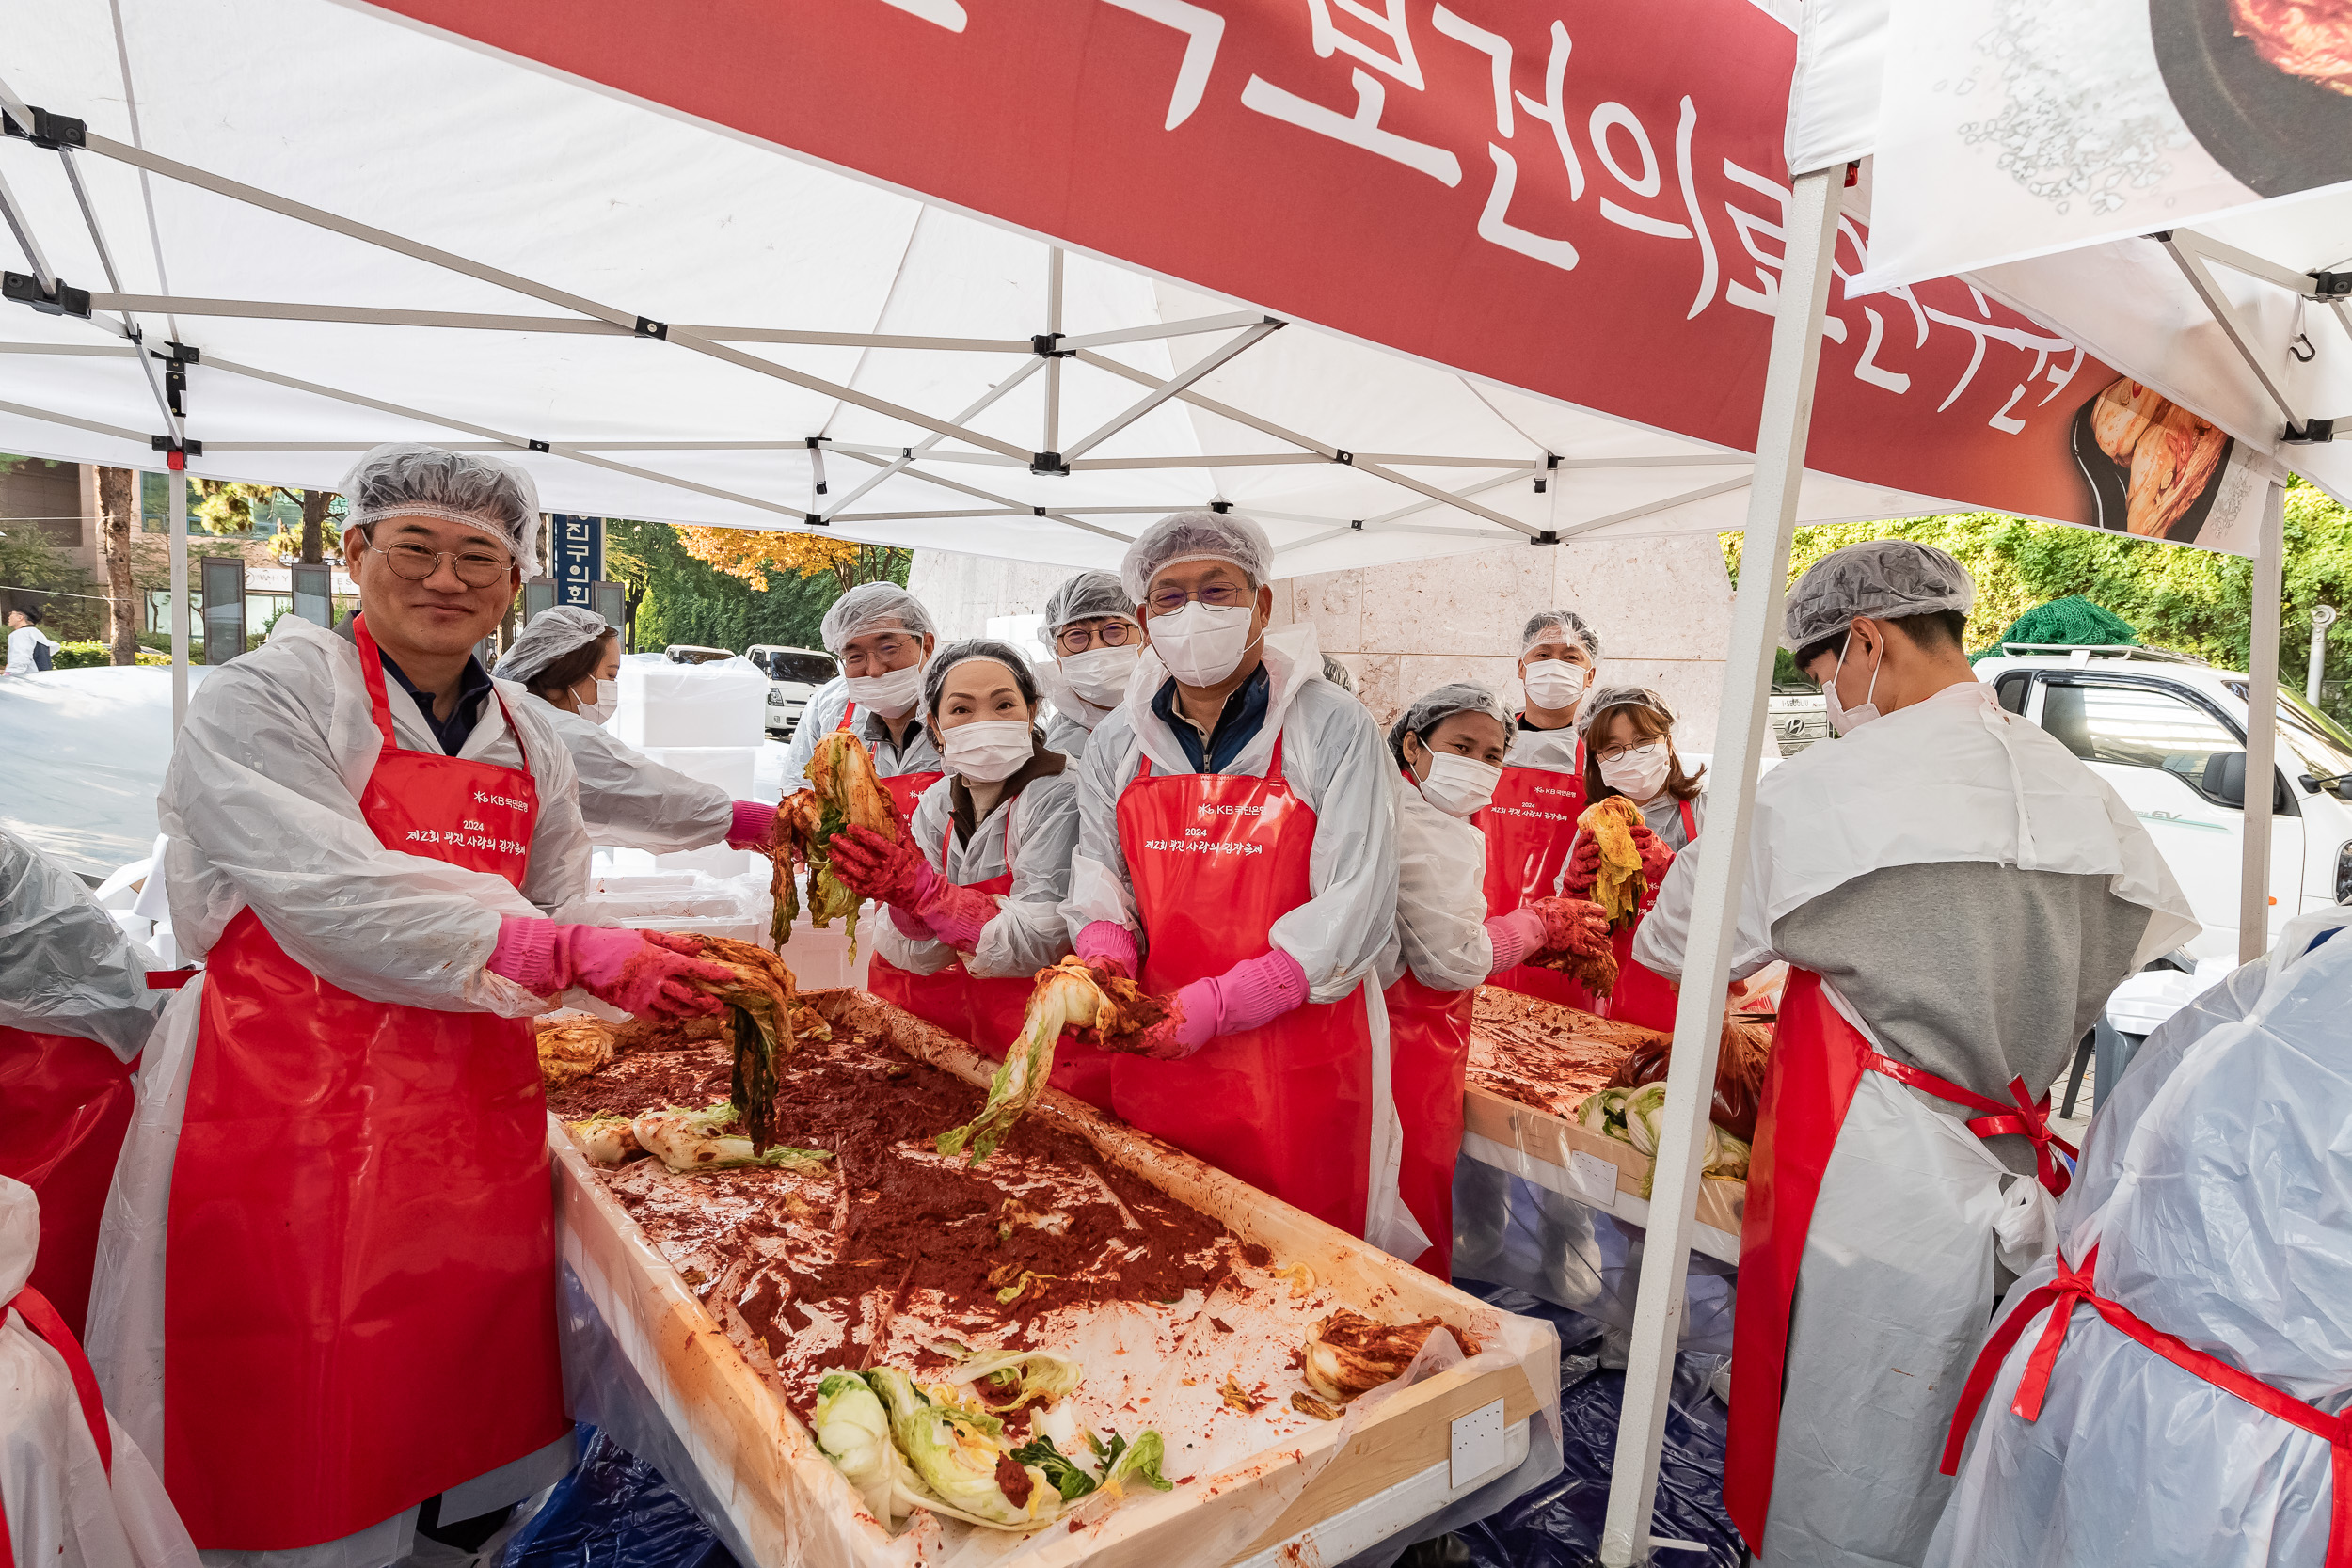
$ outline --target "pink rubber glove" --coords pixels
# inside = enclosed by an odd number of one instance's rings
[[[540,996],[552,996],[575,986],[624,1011],[663,1018],[720,1013],[722,1004],[693,987],[692,979],[723,984],[735,978],[729,968],[696,958],[697,948],[691,941],[663,933],[565,924],[539,918],[505,917],[486,968]]]
[[[1114,974],[1122,978],[1134,979],[1139,970],[1139,955],[1135,936],[1124,927],[1115,922],[1096,920],[1080,930],[1073,946],[1076,955],[1093,968]]]
[[[862,826],[852,825],[834,834],[828,848],[836,879],[862,897],[911,910],[918,910],[930,881],[938,877],[908,833],[894,841]]]
[[[893,902],[886,906],[894,927],[912,941],[937,940],[968,956],[976,949],[986,924],[996,916],[998,907],[993,897],[976,889],[960,886],[934,872],[926,864],[916,879],[923,888],[914,908]]]
[[[1641,857],[1647,888],[1653,895],[1659,889],[1677,853],[1645,824],[1631,829],[1631,835],[1634,846]]]
[[[1561,890],[1564,895],[1577,898],[1587,898],[1597,879],[1601,866],[1601,850],[1597,839],[1588,834],[1580,838],[1566,866]]]
[[[1611,942],[1608,916],[1600,905],[1581,899],[1557,896],[1535,899],[1518,912],[1538,914],[1545,929],[1536,950],[1591,957],[1609,949]]]
[[[1237,963],[1221,975],[1191,982],[1176,991],[1172,1015],[1143,1034],[1139,1053],[1163,1061],[1188,1057],[1216,1037],[1259,1027],[1298,1007],[1307,1000],[1308,989],[1304,968],[1282,949],[1271,947],[1266,954]]]
[[[729,847],[741,850],[764,851],[770,847],[777,811],[776,806],[738,800],[733,803],[733,817],[725,841]]]
[[[1529,955],[1541,950],[1546,926],[1542,914],[1531,905],[1489,918],[1484,924],[1492,943],[1493,958],[1489,974],[1497,974],[1521,963]]]

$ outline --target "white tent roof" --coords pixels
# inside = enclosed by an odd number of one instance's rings
[[[1108,564],[1145,520],[1178,506],[1226,499],[1267,522],[1284,575],[1517,545],[1533,532],[1716,531],[1741,526],[1746,457],[1432,367],[1081,253],[1062,258],[1045,241],[809,163],[769,146],[363,11],[316,0],[122,0],[120,34],[101,0],[67,0],[15,16],[5,84],[21,103],[87,120],[90,149],[63,155],[15,138],[0,143],[0,173],[45,269],[99,296],[93,321],[0,307],[0,450],[153,469],[165,417],[120,325],[199,350],[184,394],[192,474],[329,487],[364,447],[390,438],[482,445],[519,454],[551,510],[755,528],[802,527],[817,512],[835,536],[1072,564]],[[1826,520],[1942,510],[1948,501],[1812,474],[1803,515]],[[809,436],[824,436],[826,495],[813,494]],[[1030,339],[1058,328],[1074,356],[1041,358]],[[1071,453],[1068,475],[1031,472],[1031,453]],[[78,177],[108,252],[102,258],[70,176]],[[667,342],[635,335],[638,316],[671,325]],[[1549,453],[1563,468],[1536,494]]]

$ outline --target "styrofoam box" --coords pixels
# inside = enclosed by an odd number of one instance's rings
[[[754,800],[755,764],[761,749],[755,745],[715,747],[648,747],[640,749],[648,761],[724,791],[732,800]]]
[[[767,675],[741,657],[698,665],[674,664],[659,657],[623,658],[619,672],[620,705],[611,728],[622,742],[637,748],[760,747],[765,737],[766,698],[771,683]]]
[[[700,873],[669,871],[644,872],[608,871],[596,876],[585,911],[590,922],[606,927],[647,928],[721,937],[767,944],[771,906],[763,882],[749,879],[726,879]]]

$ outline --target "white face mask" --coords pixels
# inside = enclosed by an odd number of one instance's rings
[[[1149,626],[1152,644],[1171,675],[1184,685],[1198,688],[1216,686],[1231,676],[1251,646],[1250,626],[1254,609],[1249,606],[1213,608],[1193,599],[1172,615],[1154,615]]]
[[[1590,672],[1581,667],[1560,660],[1537,660],[1528,665],[1523,673],[1523,686],[1529,702],[1547,710],[1568,709],[1580,699],[1589,683]]]
[[[942,731],[942,755],[946,767],[968,783],[992,784],[1006,780],[1034,754],[1034,745],[1030,724],[1026,721],[977,721]]]
[[[616,680],[597,679],[593,682],[596,694],[594,701],[584,702],[579,700],[577,683],[569,690],[577,705],[575,711],[577,715],[592,723],[602,724],[610,721],[616,711],[618,704],[618,684]]]
[[[1598,768],[1603,784],[1640,803],[1653,800],[1666,784],[1673,760],[1665,741],[1645,742],[1618,758],[1599,757]]]
[[[849,698],[860,708],[869,710],[890,721],[899,720],[914,709],[920,697],[923,679],[923,666],[919,663],[876,676],[848,677],[846,684]]]
[[[1468,817],[1489,804],[1502,774],[1502,768],[1452,752],[1432,752],[1420,784],[1423,797],[1453,817]]]
[[[1062,674],[1078,698],[1098,708],[1115,708],[1121,703],[1130,674],[1141,652],[1140,644],[1112,647],[1100,647],[1057,658]]]
[[[1849,710],[1842,705],[1837,687],[1845,652],[1852,647],[1850,635],[1846,650],[1841,650],[1831,678],[1823,684],[1827,720],[1836,735],[1843,736],[1883,716],[1873,702],[1876,679],[1883,663],[1883,647],[1878,666],[1873,669],[1864,703]]]

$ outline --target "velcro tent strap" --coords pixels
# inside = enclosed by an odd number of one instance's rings
[[[1874,1051],[1865,1053],[1864,1066],[1937,1098],[1990,1114],[1969,1120],[1967,1126],[1979,1139],[1999,1135],[2023,1135],[2035,1146],[2038,1180],[2054,1195],[2063,1194],[2071,1180],[2071,1168],[2052,1157],[2052,1147],[2062,1149],[2070,1162],[2080,1158],[2076,1147],[2056,1135],[2048,1127],[2049,1096],[2033,1101],[2022,1077],[2013,1077],[2009,1086],[2014,1102],[2007,1105]]]
[[[2058,1277],[2031,1292],[1992,1335],[1972,1368],[1956,1410],[1939,1469],[1953,1476],[1977,1412],[2024,1328],[2045,1306],[2053,1307],[2020,1378],[2010,1410],[2026,1422],[2039,1420],[2056,1360],[2065,1342],[2075,1307],[2089,1304],[2107,1324],[2144,1348],[2249,1404],[2328,1442],[2331,1449],[2330,1531],[2323,1568],[2352,1568],[2352,1410],[2334,1415],[2290,1396],[2249,1373],[2150,1325],[2122,1305],[2098,1294],[2093,1284],[2098,1249],[2095,1245],[2078,1269],[2058,1254]]]
[[[106,1473],[111,1480],[111,1442],[107,1417],[92,1368],[77,1340],[54,1307],[39,1291],[27,1286],[7,1304],[34,1334],[53,1347],[65,1362],[84,1415]]]

